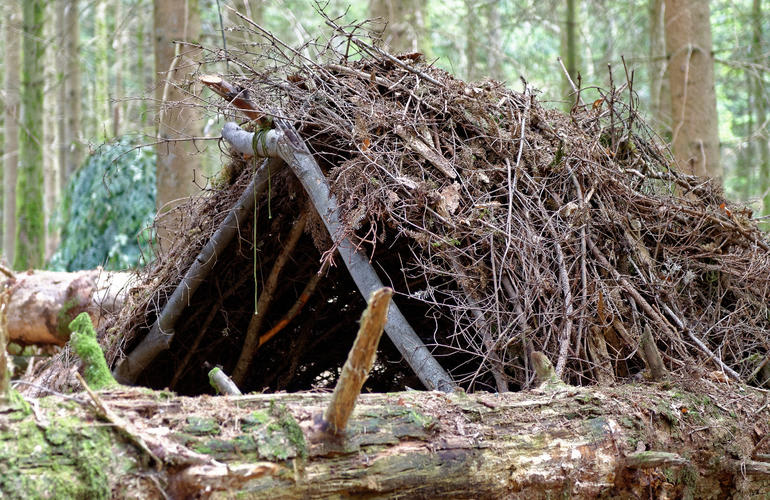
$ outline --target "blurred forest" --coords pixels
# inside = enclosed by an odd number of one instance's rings
[[[239,73],[235,65],[198,63],[214,50],[260,50],[242,35],[243,15],[312,57],[314,41],[329,30],[316,10],[323,9],[342,23],[374,18],[390,51],[420,51],[434,64],[465,80],[497,79],[519,90],[524,79],[552,106],[568,112],[575,98],[566,74],[582,88],[628,85],[639,102],[638,109],[665,142],[673,142],[677,158],[677,140],[689,140],[685,130],[690,122],[708,128],[712,138],[695,141],[701,151],[683,167],[695,173],[720,177],[729,198],[750,204],[756,218],[770,213],[770,161],[767,108],[768,20],[766,4],[760,0],[589,0],[371,0],[367,1],[253,0],[2,0],[2,138],[2,255],[13,269],[49,268],[72,270],[104,265],[114,268],[135,267],[151,256],[147,229],[156,215],[203,188],[223,164],[217,141],[224,119],[213,112],[205,117],[194,107],[210,100],[210,92],[190,83],[201,73]],[[694,102],[705,96],[704,114],[690,116],[681,102]],[[701,89],[677,88],[672,68]],[[709,113],[709,94],[715,94],[716,110]]]

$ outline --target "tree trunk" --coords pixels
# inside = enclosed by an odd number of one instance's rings
[[[200,34],[200,17],[197,0],[180,0],[166,1],[156,0],[154,13],[156,90],[156,101],[162,105],[159,111],[158,137],[160,141],[200,136],[202,128],[199,112],[189,106],[197,103],[195,96],[180,89],[184,82],[193,80],[191,74],[197,67],[193,61],[198,55],[198,51],[184,45],[175,45],[173,41],[195,41]],[[191,142],[163,142],[157,146],[157,183],[156,206],[160,213],[174,207],[179,201],[197,192],[198,188],[193,182],[195,173],[200,176],[200,164],[195,144]],[[162,222],[158,237],[164,247],[163,240],[168,238],[174,226],[169,220]]]
[[[504,49],[503,42],[503,38],[501,26],[500,11],[499,3],[496,0],[488,3],[486,10],[487,18],[489,43],[488,50],[488,74],[491,79],[500,80],[504,79],[503,68]]]
[[[82,312],[89,312],[96,326],[106,313],[115,313],[123,304],[133,276],[131,273],[109,272],[98,269],[85,271],[69,272],[40,271],[20,273],[13,278],[0,283],[0,290],[9,290],[4,318],[7,322],[7,330],[10,341],[23,345],[32,344],[48,344],[63,345],[69,338],[69,322]]]
[[[673,151],[678,164],[687,173],[703,176],[709,176],[721,181],[723,174],[720,157],[715,89],[709,2],[705,0],[665,0],[666,43],[669,60],[669,74],[672,103]]]
[[[566,5],[564,23],[564,30],[561,37],[562,53],[566,70],[573,82],[577,85],[578,67],[577,27],[578,21],[577,4],[578,0],[567,0]],[[572,107],[575,99],[568,97],[574,92],[565,75],[564,80],[564,94],[566,98],[565,108],[568,112]]]
[[[81,126],[81,97],[80,56],[80,49],[79,0],[68,0],[65,14],[66,20],[66,34],[64,42],[67,71],[65,75],[67,98],[67,134],[65,146],[69,148],[67,162],[63,169],[62,175],[65,185],[81,163],[83,154]]]
[[[44,38],[45,42],[43,59],[44,75],[44,88],[57,87],[57,92],[43,92],[43,127],[41,133],[44,142],[43,149],[44,209],[43,213],[45,228],[44,261],[48,261],[55,251],[59,243],[59,231],[52,217],[58,204],[60,187],[59,171],[60,159],[58,154],[56,136],[57,124],[62,121],[58,115],[58,77],[56,69],[57,61],[60,57],[58,43],[52,44],[50,40],[58,40],[59,28],[59,23],[54,4],[48,3],[45,7],[44,15],[45,19],[56,19],[54,23],[46,23],[44,27]]]
[[[650,61],[649,66],[650,90],[650,106],[655,130],[666,140],[671,140],[671,101],[668,71],[668,63],[666,55],[665,34],[665,0],[650,0],[649,10],[650,34]]]
[[[390,51],[397,52],[409,51],[414,52],[420,50],[419,45],[422,27],[418,21],[421,16],[418,16],[420,3],[413,0],[369,0],[369,17],[374,18],[380,18],[379,32],[382,40]]]
[[[753,93],[755,98],[754,109],[756,113],[756,134],[758,138],[759,162],[759,183],[762,196],[762,215],[770,215],[770,152],[767,122],[767,101],[764,77],[763,63],[764,57],[762,52],[763,32],[762,24],[763,18],[761,0],[753,0],[752,11],[752,42],[751,47],[752,61],[757,69],[754,78],[754,86]]]
[[[56,72],[57,89],[56,94],[56,124],[55,128],[56,138],[56,151],[59,169],[59,186],[62,186],[66,176],[70,153],[70,136],[68,132],[69,116],[70,107],[67,101],[68,62],[67,51],[67,10],[70,6],[63,0],[55,1],[55,35],[57,41],[54,58],[54,65]]]
[[[477,80],[479,76],[477,55],[479,48],[478,38],[480,35],[478,27],[479,19],[476,10],[475,0],[465,0],[465,22],[466,44],[465,50],[466,60],[466,78],[469,82]]]
[[[766,498],[770,493],[770,464],[750,458],[767,453],[768,443],[753,448],[768,430],[768,410],[759,394],[750,390],[741,393],[741,405],[725,408],[731,392],[724,386],[707,389],[711,396],[690,392],[675,384],[665,386],[636,384],[605,388],[569,388],[501,394],[411,392],[360,395],[345,434],[336,438],[319,430],[318,423],[330,399],[330,394],[263,394],[233,397],[184,398],[123,388],[91,397],[110,425],[96,424],[88,397],[81,392],[66,400],[49,397],[34,403],[35,412],[0,411],[0,424],[15,431],[0,435],[0,459],[15,474],[0,481],[0,494],[37,498],[64,498],[63,491],[78,491],[78,498],[191,498],[205,491],[214,498],[423,498]],[[57,467],[40,467],[40,463],[53,463]]]
[[[20,65],[20,45],[22,24],[19,4],[16,0],[5,2],[4,43],[4,56],[5,76],[4,80],[5,94],[4,120],[3,201],[3,251],[8,263],[14,263],[14,253],[16,226],[16,189],[17,177],[20,104],[19,95]]]
[[[16,192],[19,200],[16,207],[17,226],[14,253],[14,267],[18,269],[37,268],[42,267],[44,254],[45,227],[43,209],[44,204],[43,187],[43,98],[44,69],[42,64],[45,43],[43,39],[44,13],[44,0],[27,0],[22,3],[23,38],[22,43],[23,60],[21,82],[21,105],[23,109],[19,140],[20,146],[20,157]]]
[[[115,81],[112,91],[111,106],[112,104],[112,137],[118,137],[121,133],[121,121],[125,114],[123,110],[124,106],[124,77],[123,66],[126,58],[124,50],[129,45],[128,36],[128,31],[125,25],[125,19],[123,19],[123,1],[116,1],[114,7],[114,11],[115,27],[113,35],[114,59],[113,65],[114,69]]]

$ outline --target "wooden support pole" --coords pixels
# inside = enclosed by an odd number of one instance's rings
[[[389,288],[382,288],[372,293],[367,307],[362,316],[358,333],[335,388],[333,395],[324,415],[324,421],[332,433],[338,434],[344,431],[355,406],[356,401],[367,378],[373,366],[378,345],[386,322],[388,307],[394,291]]]
[[[331,194],[328,182],[303,140],[290,123],[276,117],[274,121],[277,129],[259,132],[257,136],[240,128],[236,123],[227,122],[222,131],[223,138],[240,153],[283,158],[300,181],[317,212],[320,216],[333,240],[337,240],[337,249],[359,290],[365,297],[384,286],[367,256],[363,255],[349,238],[338,238],[342,231],[339,209],[336,198]],[[443,369],[411,327],[397,306],[393,304],[389,309],[385,332],[427,389],[451,392],[455,385],[448,373]]]
[[[264,162],[255,174],[251,183],[243,193],[220,226],[203,248],[166,304],[149,332],[139,344],[114,370],[114,376],[120,384],[133,384],[139,375],[159,353],[169,348],[174,335],[174,326],[199,286],[212,270],[219,256],[228,246],[238,230],[251,214],[255,201],[267,187],[269,172],[274,174],[282,168],[283,162],[277,159],[272,159]]]

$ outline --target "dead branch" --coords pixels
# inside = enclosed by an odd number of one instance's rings
[[[168,348],[174,335],[174,326],[188,304],[191,297],[216,264],[217,258],[227,247],[245,219],[251,215],[251,210],[256,200],[267,187],[269,172],[275,173],[281,170],[283,162],[274,159],[266,160],[256,173],[251,183],[241,196],[219,228],[203,248],[196,259],[172,294],[150,331],[139,344],[114,370],[115,379],[120,383],[127,384],[134,383],[139,375],[159,353]]]
[[[393,293],[392,289],[384,288],[371,293],[368,305],[361,318],[361,324],[353,346],[350,351],[324,416],[324,420],[332,433],[343,433],[346,427],[364,383],[373,366],[376,355],[377,347],[386,322],[388,308]]]
[[[232,374],[233,379],[237,385],[242,385],[246,376],[248,368],[259,345],[259,336],[263,321],[269,311],[282,269],[292,254],[305,228],[307,216],[303,213],[293,225],[285,244],[276,258],[270,273],[260,294],[257,303],[255,313],[249,323],[241,353]]]

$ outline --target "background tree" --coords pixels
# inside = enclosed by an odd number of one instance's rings
[[[64,182],[70,178],[82,161],[83,147],[81,125],[81,108],[82,104],[80,42],[79,0],[66,0],[65,15],[65,29],[63,43],[65,51],[63,58],[66,62],[66,70],[63,75],[67,98],[65,103],[59,103],[65,108],[67,125],[63,139],[67,154],[62,174]]]
[[[666,55],[665,22],[665,0],[649,0],[649,36],[650,40],[649,49],[649,93],[650,115],[653,125],[661,136],[670,140],[671,136],[671,99],[669,87],[668,62]]]
[[[721,180],[723,176],[720,158],[718,127],[709,4],[708,0],[665,0],[666,42],[669,59],[669,73],[672,103],[673,135],[672,139],[674,154],[681,168],[696,175],[710,176]]]
[[[44,204],[43,191],[43,152],[42,117],[44,73],[42,64],[44,51],[43,29],[44,23],[44,0],[23,0],[22,5],[23,39],[22,44],[23,59],[21,81],[21,124],[19,137],[20,151],[18,172],[16,214],[17,223],[14,256],[14,265],[15,269],[38,268],[43,265],[44,251],[45,227],[43,209]]]
[[[156,175],[157,189],[156,205],[159,212],[173,206],[174,202],[199,191],[193,182],[194,173],[200,174],[200,162],[196,146],[192,141],[184,142],[176,140],[201,135],[202,128],[198,111],[189,106],[197,101],[195,95],[183,89],[185,82],[197,68],[194,60],[198,54],[198,50],[186,45],[172,43],[176,41],[197,41],[201,27],[197,0],[154,0],[154,32],[156,85],[155,92],[156,102],[162,103],[158,113],[158,137],[160,141],[171,140],[157,145],[157,171]]]
[[[577,86],[578,66],[579,68],[578,57],[578,52],[577,29],[578,21],[577,0],[566,0],[564,31],[562,38],[563,47],[562,51],[562,55],[567,72],[572,80]],[[572,91],[571,85],[566,80],[564,86],[565,90],[564,94],[569,95]],[[567,109],[571,107],[571,99],[567,99]]]
[[[9,263],[13,263],[16,227],[16,187],[17,177],[19,121],[20,104],[19,99],[20,67],[20,34],[22,29],[21,14],[18,1],[6,1],[4,7],[5,21],[3,25],[4,37],[4,85],[5,95],[4,118],[3,193],[3,250],[5,258]]]
[[[752,26],[751,61],[753,65],[753,79],[754,87],[752,91],[754,99],[754,108],[756,115],[754,122],[758,126],[759,164],[759,181],[763,191],[761,195],[763,215],[770,215],[770,150],[768,146],[767,121],[767,95],[763,76],[765,72],[763,65],[763,21],[761,0],[753,0],[752,7],[751,22]]]
[[[419,44],[423,27],[421,21],[422,15],[421,11],[423,3],[415,0],[369,0],[369,13],[371,18],[380,18],[381,40],[394,52],[409,51],[420,51]]]

